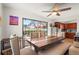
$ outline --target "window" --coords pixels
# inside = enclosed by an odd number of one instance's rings
[[[26,36],[31,38],[31,39],[35,38],[39,38],[44,37],[48,35],[48,23],[43,21],[33,20],[34,19],[23,18],[23,35],[27,35]]]

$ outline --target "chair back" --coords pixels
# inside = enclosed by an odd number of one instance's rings
[[[12,52],[13,55],[20,55],[20,50],[18,37],[16,36],[12,37],[14,38],[10,38],[10,41]]]

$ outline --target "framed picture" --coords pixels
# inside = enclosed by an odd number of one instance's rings
[[[12,25],[18,25],[19,18],[16,16],[10,16],[9,24]]]

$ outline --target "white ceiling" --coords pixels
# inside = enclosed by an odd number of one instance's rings
[[[72,7],[72,9],[68,11],[61,12],[61,16],[52,15],[48,17],[46,17],[49,13],[42,12],[42,11],[46,11],[51,10],[54,4],[55,3],[7,3],[9,4],[5,3],[7,4],[2,4],[6,7],[11,7],[9,8],[20,9],[18,10],[26,12],[28,9],[28,11],[40,16],[40,17],[45,18],[48,20],[53,21],[70,21],[76,19],[78,19],[79,17],[79,4],[77,3],[69,3],[71,4],[67,3],[63,3],[59,4],[60,8]]]

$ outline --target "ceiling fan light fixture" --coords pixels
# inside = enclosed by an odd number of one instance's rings
[[[58,13],[54,12],[53,11],[52,15],[56,15]]]

